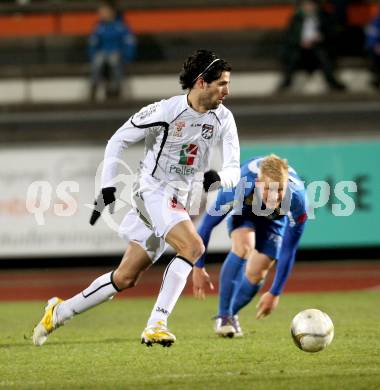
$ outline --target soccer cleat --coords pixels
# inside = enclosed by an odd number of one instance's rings
[[[175,342],[176,338],[174,334],[169,331],[163,321],[158,321],[156,325],[146,327],[142,333],[141,338],[141,344],[145,344],[149,347],[156,343],[161,345],[164,347],[169,347]]]
[[[232,320],[232,324],[235,330],[234,338],[235,337],[243,337],[244,334],[241,327],[237,313],[236,315],[233,315],[231,319]]]
[[[61,325],[54,324],[53,317],[54,310],[63,300],[57,297],[49,299],[49,300],[45,309],[45,313],[41,320],[34,329],[32,338],[33,342],[36,346],[41,346],[47,340],[47,336]]]
[[[222,337],[228,337],[230,338],[234,337],[235,333],[236,333],[235,329],[233,325],[231,316],[220,316],[216,318],[214,329],[214,330],[216,334]]]

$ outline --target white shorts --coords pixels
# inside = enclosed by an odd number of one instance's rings
[[[119,235],[127,241],[133,241],[139,244],[147,253],[154,263],[163,253],[167,246],[165,239],[167,233],[177,224],[183,221],[190,220],[190,216],[183,206],[177,203],[175,198],[171,194],[166,192],[163,188],[157,188],[147,189],[133,197],[135,204],[133,209],[129,211],[123,220],[119,228]]]

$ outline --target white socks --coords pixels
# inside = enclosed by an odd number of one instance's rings
[[[55,311],[53,320],[54,324],[62,325],[66,321],[70,319],[75,315],[83,312],[105,301],[110,299],[119,291],[113,281],[112,276],[113,272],[110,272],[99,277],[92,282],[91,285],[80,293],[58,305]]]
[[[192,269],[192,264],[187,260],[180,256],[176,256],[169,264],[166,268],[158,297],[148,321],[148,326],[155,325],[158,321],[162,321],[166,324],[167,320],[186,284],[187,278]],[[105,301],[110,299],[119,291],[113,281],[112,277],[113,271],[99,277],[93,281],[89,287],[73,297],[60,303],[54,311],[54,325],[61,325],[75,315],[83,312]]]
[[[193,266],[188,260],[180,256],[176,256],[168,265],[165,271],[159,294],[147,324],[149,326],[156,325],[157,321],[162,321],[166,324],[167,320],[186,284],[187,278],[191,271]]]

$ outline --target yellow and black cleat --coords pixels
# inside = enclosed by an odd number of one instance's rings
[[[40,346],[45,343],[49,334],[55,330],[59,326],[54,324],[53,317],[54,310],[63,300],[57,297],[49,299],[47,306],[45,308],[45,312],[40,322],[36,326],[33,331],[33,335],[32,338],[33,342],[36,346]]]
[[[141,337],[141,343],[149,347],[153,346],[153,344],[159,344],[165,347],[169,347],[175,342],[176,338],[174,334],[169,331],[164,323],[160,321],[155,325],[149,326],[143,330]]]

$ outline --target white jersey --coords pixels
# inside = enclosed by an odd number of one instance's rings
[[[117,174],[117,166],[116,159],[120,158],[123,151],[130,144],[145,139],[145,152],[144,158],[140,163],[140,168],[138,180],[140,186],[144,183],[151,183],[152,177],[162,183],[173,187],[173,191],[179,191],[183,194],[189,192],[194,178],[209,169],[212,151],[217,147],[221,148],[223,165],[219,174],[222,186],[229,188],[236,186],[240,178],[240,151],[236,125],[232,113],[221,104],[217,109],[201,113],[192,109],[188,104],[186,95],[180,95],[148,105],[130,118],[121,126],[108,142],[105,153],[105,162],[102,177],[102,187],[110,186]]]

